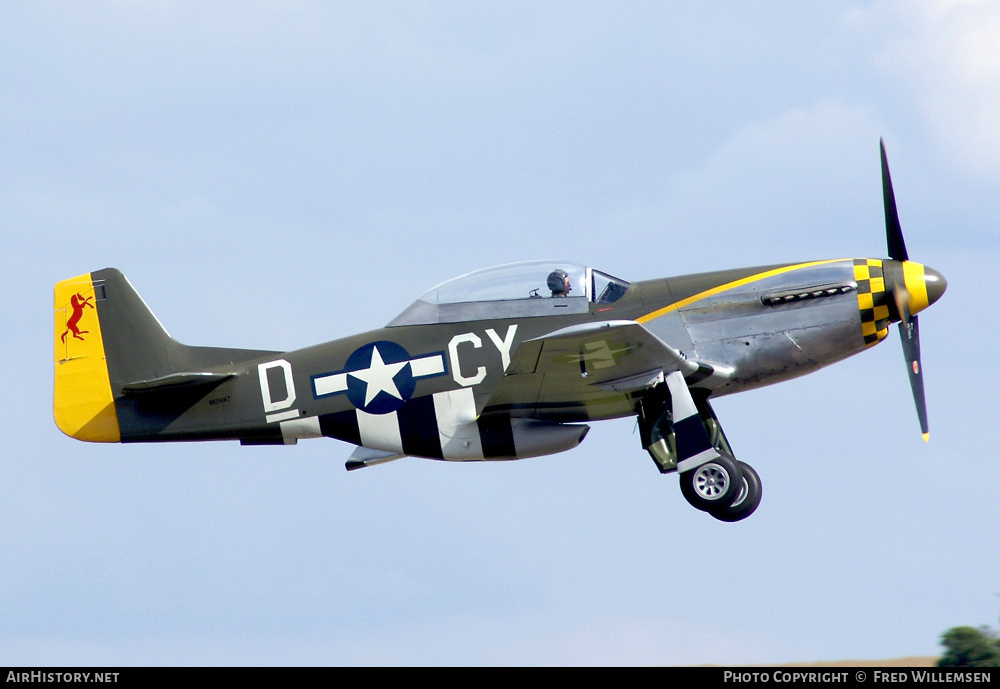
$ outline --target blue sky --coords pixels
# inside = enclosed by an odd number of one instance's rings
[[[0,499],[0,662],[19,665],[192,664],[645,664],[758,663],[936,654],[939,634],[952,625],[997,624],[1000,562],[996,402],[998,321],[989,308],[1000,250],[1000,9],[994,2],[890,1],[825,3],[633,2],[184,3],[180,2],[4,3],[0,12],[0,219],[4,234],[6,395],[0,429],[6,440]],[[632,420],[599,423],[575,451],[520,462],[464,465],[408,459],[348,475],[342,465],[352,448],[333,440],[302,441],[295,447],[88,445],[63,437],[51,421],[51,284],[110,265],[123,270],[173,336],[187,343],[289,350],[382,326],[429,286],[468,271],[517,260],[567,256],[630,280],[758,264],[885,254],[878,139],[885,137],[909,254],[948,277],[948,294],[920,318],[932,442],[921,442],[896,333],[871,351],[805,378],[715,403],[737,455],[759,470],[765,491],[761,508],[746,522],[725,525],[691,509],[641,450]]]

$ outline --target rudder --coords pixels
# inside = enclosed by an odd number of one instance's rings
[[[54,290],[54,378],[53,415],[57,427],[68,436],[90,442],[119,442],[120,434],[106,361],[104,342],[96,302],[104,297],[103,286],[94,282],[92,274],[88,273],[56,283]]]

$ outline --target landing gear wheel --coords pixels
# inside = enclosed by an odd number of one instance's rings
[[[762,487],[760,479],[756,471],[749,465],[741,461],[737,461],[742,473],[741,486],[736,498],[729,507],[715,510],[710,510],[710,514],[717,519],[726,522],[735,522],[749,517],[757,508],[760,502],[762,494]]]
[[[742,484],[742,475],[737,461],[721,456],[691,470],[680,474],[680,486],[683,495],[692,506],[700,510],[712,512],[723,505],[730,506],[736,500]]]

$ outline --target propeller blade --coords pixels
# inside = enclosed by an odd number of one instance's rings
[[[926,406],[920,356],[918,317],[910,312],[910,294],[906,286],[904,277],[901,273],[890,287],[900,320],[899,331],[912,392],[924,442],[929,440]],[[885,217],[887,246],[889,257],[901,264],[909,260],[900,224],[885,150],[884,141],[880,139],[881,168]],[[942,285],[935,299],[943,289]],[[904,274],[906,269],[902,267]]]
[[[885,150],[884,141],[880,139],[881,166],[885,215],[888,254],[890,258],[900,261],[909,260],[899,221],[893,189]]]
[[[902,320],[899,324],[899,329],[904,355],[906,360],[910,383],[921,429],[923,439],[926,443],[929,438],[927,417],[920,353],[918,317],[914,315],[910,316],[907,309],[908,319]]]

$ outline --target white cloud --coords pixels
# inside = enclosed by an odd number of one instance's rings
[[[847,19],[861,31],[876,30],[885,35],[876,59],[884,68],[904,79],[912,89],[919,113],[945,156],[972,173],[1000,183],[1000,65],[1000,3],[976,0],[888,0],[875,4],[870,10],[851,12]]]

